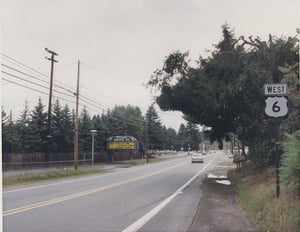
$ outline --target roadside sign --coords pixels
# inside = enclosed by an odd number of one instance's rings
[[[265,84],[264,87],[264,93],[267,97],[265,101],[266,102],[265,111],[265,112],[267,116],[277,118],[285,116],[288,113],[287,100],[286,96],[288,95],[287,88],[287,84],[285,83],[274,83],[272,84]],[[280,156],[278,146],[278,144],[276,144],[275,158],[276,162],[276,197],[278,198],[280,194],[280,178],[279,174],[280,162]],[[279,140],[280,122],[279,124],[278,122],[277,129],[276,137],[277,143]]]
[[[288,113],[287,100],[285,97],[281,96],[282,97],[269,97],[265,100],[266,104],[265,112],[267,116],[278,118],[278,117],[282,117],[286,115]]]
[[[137,139],[132,136],[112,136],[107,139],[107,149],[110,150],[138,150],[139,148],[139,143]]]
[[[287,95],[287,84],[285,83],[277,83],[275,84],[265,84],[264,87],[264,92],[266,96],[280,96]]]
[[[114,142],[109,142],[108,145],[108,149],[111,150],[135,150],[136,148],[136,142],[130,141],[123,142],[121,141],[112,141]]]

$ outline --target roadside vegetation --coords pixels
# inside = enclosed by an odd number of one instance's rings
[[[276,199],[276,181],[274,168],[265,168],[256,170],[251,162],[247,162],[243,167],[239,169],[231,170],[229,173],[230,178],[234,180],[237,188],[238,200],[245,212],[260,231],[297,232],[300,228],[300,173],[300,141],[300,131],[298,131],[292,135],[286,135],[286,139],[283,145],[284,150],[281,169],[280,197]]]
[[[61,169],[44,171],[36,172],[30,172],[11,176],[7,176],[2,178],[2,183],[4,187],[22,184],[27,184],[35,182],[48,180],[53,179],[72,177],[77,176],[90,174],[107,172],[107,170],[102,168],[82,168],[75,170],[70,168],[67,169]]]
[[[147,85],[160,93],[155,102],[164,110],[175,110],[183,112],[187,120],[205,127],[211,141],[217,141],[221,150],[225,141],[232,142],[231,149],[238,148],[238,157],[245,161],[246,165],[232,174],[236,179],[240,202],[246,212],[258,226],[260,231],[299,231],[300,216],[299,212],[300,178],[300,131],[299,42],[300,29],[297,29],[297,35],[293,37],[278,37],[271,35],[264,39],[256,36],[235,35],[235,31],[226,24],[222,26],[222,40],[215,45],[205,56],[200,56],[193,65],[187,52],[176,51],[167,56],[161,68],[154,71]],[[288,114],[284,117],[275,118],[265,114],[266,98],[263,85],[276,83],[287,84],[287,96],[281,96],[281,100],[288,96]],[[277,198],[275,175],[275,169],[280,166],[280,175],[281,186],[280,197]],[[277,107],[277,99],[273,106],[275,112],[282,109]]]
[[[280,232],[295,232],[299,231],[300,225],[299,219],[300,217],[300,202],[293,186],[284,184],[281,184],[281,193],[278,199],[276,197],[276,188],[275,184],[276,182],[274,174],[267,169],[257,172],[244,167],[238,171],[234,170],[230,172],[230,176],[235,180],[237,189],[239,203],[245,213],[257,227],[258,231],[265,232],[269,231]]]

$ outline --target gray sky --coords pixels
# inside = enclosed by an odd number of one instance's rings
[[[133,0],[2,0],[1,13],[1,60],[3,64],[28,72],[29,70],[15,64],[8,56],[42,73],[49,75],[50,71],[50,62],[43,57],[50,55],[43,49],[46,47],[58,53],[56,58],[59,62],[55,63],[54,76],[55,83],[75,91],[77,70],[77,61],[81,60],[81,86],[80,93],[91,100],[99,102],[97,106],[88,106],[88,110],[91,115],[101,114],[103,110],[111,109],[116,105],[131,105],[140,107],[144,113],[152,102],[150,90],[143,87],[154,70],[162,67],[164,58],[175,50],[189,51],[193,61],[201,55],[206,57],[205,49],[210,49],[221,40],[221,27],[226,21],[235,31],[236,36],[258,36],[265,41],[269,34],[277,36],[296,36],[296,27],[299,27],[299,0],[293,0]],[[15,118],[19,117],[20,113],[24,108],[26,98],[32,111],[40,96],[44,105],[48,105],[48,95],[39,93],[2,80],[1,86],[2,92],[1,100],[6,112],[12,111]],[[179,112],[161,112],[157,106],[163,124],[172,127],[177,130],[182,120]],[[2,73],[0,77],[38,89],[42,89],[10,76]],[[2,70],[20,76],[37,83],[41,82],[2,66]],[[58,96],[68,99],[70,108],[75,108],[74,98],[58,94]],[[50,80],[44,76],[40,76],[41,79]],[[61,104],[65,104],[64,100],[60,100]]]

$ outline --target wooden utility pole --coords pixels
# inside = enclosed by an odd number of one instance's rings
[[[78,115],[79,109],[78,111],[79,105],[79,86],[80,68],[80,61],[78,61],[78,65],[77,82],[77,90],[75,96],[76,94],[76,108],[75,117],[74,140],[74,169],[77,170],[78,164]]]
[[[45,57],[46,59],[51,61],[51,66],[50,83],[49,97],[48,110],[48,115],[47,132],[47,144],[45,156],[45,160],[47,164],[47,168],[48,166],[49,156],[50,142],[51,138],[50,131],[51,133],[51,128],[52,104],[52,94],[53,78],[54,62],[59,62],[54,59],[54,55],[55,56],[59,55],[57,53],[46,48],[45,49],[46,51],[51,54],[51,58]]]
[[[145,146],[146,150],[145,148],[146,152],[146,159],[148,164],[149,162],[148,147],[148,135],[149,137],[148,130],[148,122],[146,118],[146,129],[145,134],[146,132],[145,137],[146,141]]]

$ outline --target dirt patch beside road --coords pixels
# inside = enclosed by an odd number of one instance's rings
[[[236,194],[234,190],[234,185],[229,185],[221,184],[216,182],[216,178],[209,178],[206,176],[202,181],[201,189],[203,192],[202,197],[198,206],[198,209],[193,222],[188,232],[243,232],[250,232],[257,231],[255,227],[244,214],[239,206],[236,201]],[[210,176],[227,176],[227,172],[228,168],[218,167],[220,168],[216,168],[210,172]]]

